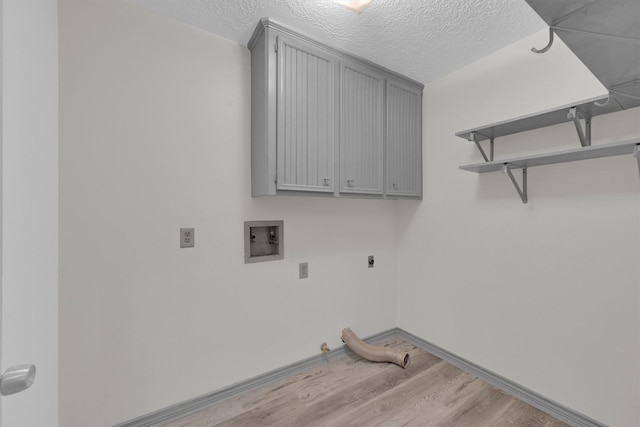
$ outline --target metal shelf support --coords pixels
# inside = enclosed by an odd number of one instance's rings
[[[591,146],[591,118],[587,116],[575,107],[569,108],[568,119],[573,120],[580,142],[583,147]],[[580,121],[580,120],[584,120],[584,131]]]
[[[521,188],[511,171],[509,164],[504,164],[502,168],[502,172],[508,175],[510,179],[521,199],[523,204],[527,204],[528,200],[527,187],[527,167],[522,168],[522,186]]]
[[[638,165],[638,171],[640,175],[640,145],[636,145],[634,148],[633,156],[636,158]]]
[[[490,154],[488,158],[486,154],[476,137],[476,133],[472,131],[469,135],[469,141],[470,141],[474,142],[483,157],[485,161],[485,162],[494,161],[494,137],[490,138]]]

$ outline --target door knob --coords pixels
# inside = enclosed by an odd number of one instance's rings
[[[35,365],[29,364],[24,364],[22,365],[16,365],[9,368],[4,372],[0,378],[0,394],[6,396],[24,391],[32,385],[35,379],[36,369]]]

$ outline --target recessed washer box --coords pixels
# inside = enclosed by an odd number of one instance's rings
[[[284,259],[284,229],[282,220],[274,221],[245,221],[244,225],[245,257],[245,263],[251,263],[278,260]]]

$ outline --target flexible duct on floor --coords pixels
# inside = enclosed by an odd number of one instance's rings
[[[389,362],[394,363],[406,369],[410,359],[408,353],[384,347],[370,345],[360,340],[352,330],[346,327],[342,332],[342,341],[354,352],[366,360],[377,362]]]

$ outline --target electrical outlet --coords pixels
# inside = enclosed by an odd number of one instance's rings
[[[195,235],[194,228],[180,228],[180,248],[191,248],[195,246]]]
[[[308,263],[306,262],[299,264],[299,278],[302,279],[308,278]]]
[[[375,256],[371,255],[369,256],[368,257],[368,268],[373,268],[374,266],[374,257]]]

